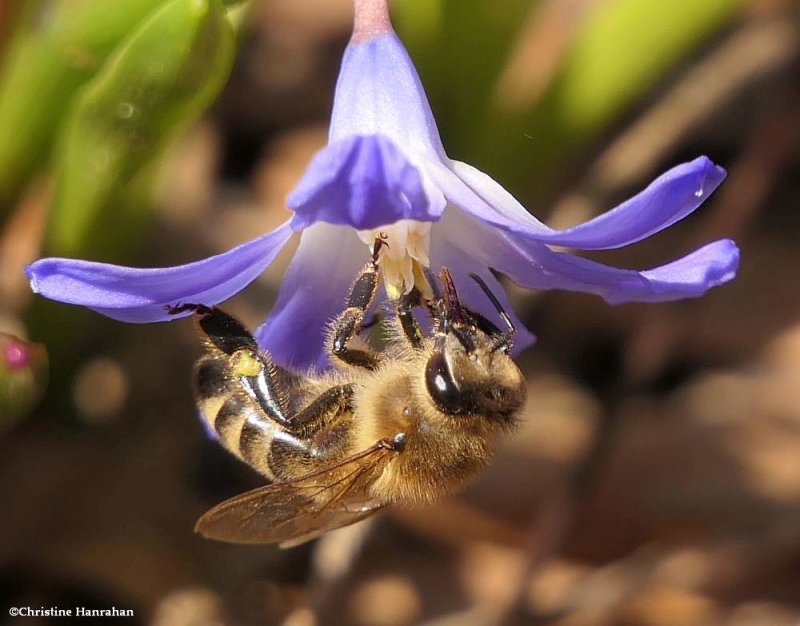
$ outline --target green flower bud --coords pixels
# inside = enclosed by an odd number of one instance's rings
[[[33,408],[41,396],[47,384],[48,366],[47,352],[42,345],[26,342],[8,334],[0,333],[0,431],[22,417]]]

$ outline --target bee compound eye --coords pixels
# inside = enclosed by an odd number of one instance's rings
[[[447,413],[458,413],[463,411],[461,389],[455,380],[444,356],[441,352],[435,352],[429,360],[426,366],[425,376],[428,393],[439,408]]]

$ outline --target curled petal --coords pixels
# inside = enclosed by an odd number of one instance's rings
[[[466,249],[476,251],[485,264],[509,276],[519,286],[541,289],[563,289],[598,294],[611,304],[633,301],[652,302],[675,300],[700,296],[710,289],[734,278],[739,262],[739,250],[732,240],[719,240],[671,263],[646,271],[639,271],[618,269],[566,253],[552,251],[545,245],[514,233],[505,232],[482,223],[463,213],[448,211],[444,220],[450,231],[450,236]]]
[[[324,344],[330,321],[344,309],[349,289],[359,271],[369,259],[369,248],[360,241],[353,230],[345,227],[319,223],[303,231],[298,248],[282,283],[276,303],[268,319],[255,333],[260,345],[269,351],[278,364],[301,371],[311,368],[322,371],[330,368],[329,355]]]
[[[165,268],[142,269],[64,258],[43,258],[25,268],[33,291],[53,300],[85,306],[116,320],[139,323],[163,321],[190,314],[169,315],[164,306],[185,302],[216,304],[234,295],[255,279],[268,266],[293,233],[289,223],[285,223],[276,230],[221,254],[190,264]]]
[[[698,208],[713,192],[725,178],[725,171],[706,157],[700,157],[692,161],[678,165],[657,178],[643,191],[611,210],[582,224],[562,230],[554,230],[531,216],[521,204],[498,183],[482,172],[464,163],[452,162],[452,168],[460,181],[439,182],[448,199],[479,219],[515,233],[522,234],[544,243],[589,250],[618,248],[641,240],[679,221]],[[440,179],[447,178],[447,173],[439,170]]]
[[[426,184],[420,170],[392,140],[382,135],[349,137],[332,143],[318,153],[311,162],[299,184],[287,199],[287,206],[296,213],[291,225],[296,229],[304,228],[318,221],[350,226],[360,230],[369,230],[404,219],[431,221],[438,220],[445,206],[444,198],[436,188]]]
[[[674,167],[657,178],[643,191],[609,211],[580,225],[557,232],[540,240],[547,243],[585,249],[608,249],[621,247],[644,239],[676,223],[694,211],[712,194],[725,178],[727,172],[702,155],[694,160]]]
[[[598,294],[611,304],[634,301],[645,302],[660,302],[701,296],[710,289],[731,280],[735,275],[739,260],[739,250],[731,240],[719,240],[671,263],[646,271],[638,271],[618,269],[566,253],[553,251],[538,242],[525,241],[513,235],[505,234],[505,253],[496,255],[494,267],[507,275],[522,287],[546,289],[564,289]]]
[[[707,290],[730,281],[734,278],[738,269],[740,254],[737,245],[730,239],[723,239],[711,243],[673,262],[639,273],[646,279],[653,289],[653,296],[648,301],[674,300],[672,293],[676,285],[680,285],[682,293],[681,297],[698,297],[704,295]],[[625,298],[618,300],[608,299],[612,304],[625,301]],[[663,293],[658,292],[663,287]]]

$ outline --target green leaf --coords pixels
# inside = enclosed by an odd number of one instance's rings
[[[548,29],[574,27],[576,31],[562,34],[570,43],[552,81],[537,100],[519,109],[498,100],[498,81],[512,52],[517,48],[517,38],[531,31],[519,28],[539,10],[553,7],[537,0],[510,0],[492,3],[481,0],[418,0],[397,4],[395,24],[418,68],[432,104],[446,148],[452,157],[472,163],[491,174],[523,199],[533,200],[553,180],[558,171],[646,94],[654,85],[728,21],[742,0],[677,0],[665,3],[624,0],[587,2],[583,16],[577,10],[569,25],[561,23],[549,24]],[[554,40],[560,40],[559,33],[551,33]]]
[[[486,168],[516,191],[538,192],[578,149],[585,146],[641,98],[678,62],[685,58],[731,17],[741,0],[676,0],[666,3],[619,0],[613,2],[598,2],[591,8],[579,30],[560,70],[539,101],[527,110],[511,112],[493,109],[480,125],[482,132],[470,149],[484,156]]]
[[[153,199],[153,186],[162,157],[175,138],[197,119],[218,94],[227,78],[233,61],[234,35],[223,5],[217,0],[171,0],[149,18],[124,41],[76,98],[60,139],[56,186],[47,239],[48,252],[52,254],[117,259],[136,244],[136,232],[149,217]]]
[[[514,42],[514,35],[531,5],[531,0],[504,0],[500,2],[487,2],[483,0],[416,0],[397,3],[393,18],[398,32],[409,51],[420,74],[439,126],[443,140],[451,155],[465,160],[464,152],[471,144],[471,137],[477,132],[476,125],[485,116],[494,83]]]
[[[5,55],[0,77],[0,198],[0,215],[11,206],[32,175],[49,161],[53,138],[63,118],[64,108],[75,91],[95,72],[117,43],[155,7],[161,4],[161,0],[61,0],[29,3]]]

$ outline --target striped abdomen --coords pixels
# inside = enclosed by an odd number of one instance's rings
[[[233,377],[229,370],[229,362],[227,356],[207,356],[200,359],[195,368],[195,396],[199,411],[208,428],[230,452],[270,479],[291,478],[292,468],[287,466],[286,459],[291,457],[299,462],[311,460],[311,455],[303,441],[274,419],[270,418],[257,402],[247,394],[237,378]]]

